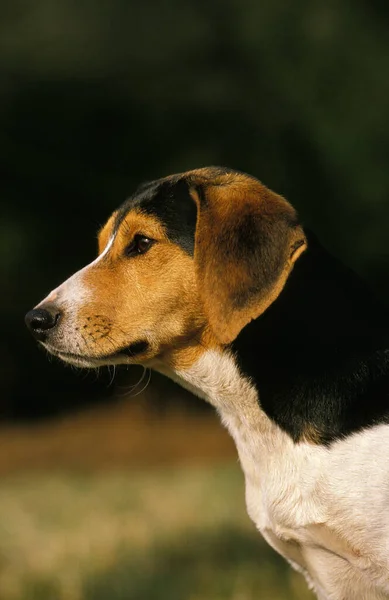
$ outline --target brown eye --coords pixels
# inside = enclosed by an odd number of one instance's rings
[[[127,247],[125,251],[126,256],[130,257],[146,253],[155,241],[140,234],[134,236],[134,238],[130,244]]]

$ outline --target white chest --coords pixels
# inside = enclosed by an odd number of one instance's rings
[[[306,444],[295,445],[288,435],[280,430],[265,414],[260,407],[256,390],[246,378],[242,377],[233,360],[229,355],[208,351],[197,364],[184,373],[176,373],[172,376],[186,387],[215,406],[224,424],[234,439],[245,476],[246,488],[246,502],[249,515],[262,532],[271,529],[277,535],[285,536],[315,519],[321,518],[320,509],[317,499],[318,473],[320,469],[320,457],[312,451],[314,446]]]
[[[214,405],[235,441],[246,482],[246,502],[249,515],[268,542],[296,568],[302,572],[313,586],[320,599],[350,597],[378,600],[389,598],[389,520],[386,516],[389,503],[389,468],[383,459],[389,446],[389,425],[381,425],[351,436],[332,445],[330,449],[306,443],[294,444],[290,437],[271,421],[261,409],[255,389],[239,372],[231,356],[209,351],[191,369],[180,373],[166,373],[199,396]]]
[[[327,512],[321,502],[320,493],[324,478],[323,463],[323,455],[326,451],[318,452],[311,445],[305,444],[295,445],[288,436],[261,414],[258,404],[252,409],[251,417],[256,409],[258,414],[254,422],[242,422],[242,418],[221,412],[222,419],[235,441],[245,478],[247,511],[249,515],[259,529],[265,534],[269,530],[282,540],[298,541],[307,525],[324,520]]]

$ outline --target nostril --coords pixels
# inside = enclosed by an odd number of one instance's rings
[[[54,328],[57,324],[60,317],[60,312],[53,308],[49,310],[42,308],[37,308],[39,309],[34,309],[28,312],[25,317],[25,321],[27,326],[33,334],[33,335],[39,339],[43,339],[48,331]]]

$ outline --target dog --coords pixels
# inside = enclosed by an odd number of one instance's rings
[[[229,169],[209,166],[143,184],[110,218],[99,234],[99,256],[49,294],[40,304],[26,315],[26,323],[36,339],[53,355],[80,368],[119,364],[139,364],[156,369],[213,405],[234,439],[245,476],[247,512],[269,544],[302,573],[319,600],[381,600],[389,597],[389,462],[386,456],[389,446],[389,365],[387,312],[360,279],[325,250],[312,232],[302,226],[292,205],[251,176]]]

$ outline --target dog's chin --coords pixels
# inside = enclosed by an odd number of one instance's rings
[[[46,350],[51,354],[62,360],[64,362],[80,368],[97,368],[103,366],[118,365],[122,364],[126,365],[140,363],[137,359],[137,354],[143,354],[148,348],[148,342],[137,342],[127,347],[119,349],[114,353],[108,355],[96,356],[92,356],[76,353],[66,352],[46,343],[42,343]]]
[[[97,368],[101,366],[112,364],[112,363],[100,361],[100,360],[89,357],[84,357],[80,355],[77,355],[59,352],[53,352],[49,350],[53,355],[60,359],[64,362],[77,367],[82,368]]]

